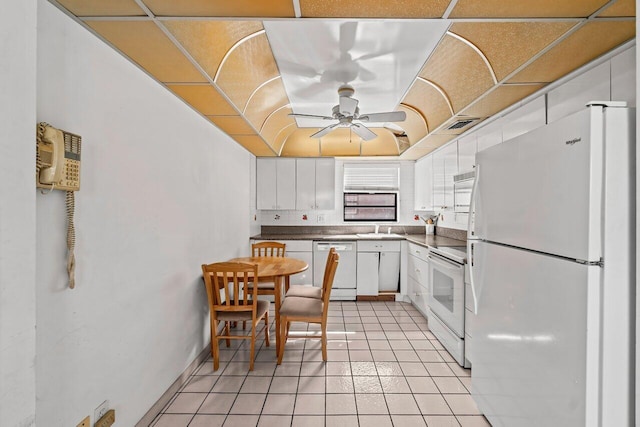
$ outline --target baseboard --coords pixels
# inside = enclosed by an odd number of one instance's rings
[[[380,293],[379,295],[375,296],[357,296],[357,301],[395,301],[396,299],[396,293],[394,292],[392,293]]]
[[[181,387],[186,383],[189,378],[202,362],[208,358],[211,353],[211,348],[208,344],[202,351],[191,363],[163,394],[157,401],[140,420],[136,425],[136,427],[148,427]]]

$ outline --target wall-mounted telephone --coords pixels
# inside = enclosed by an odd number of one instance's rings
[[[81,137],[77,135],[55,128],[41,121],[37,126],[36,137],[37,146],[36,167],[36,187],[45,188],[52,190],[66,190],[67,234],[67,268],[69,279],[69,287],[73,289],[75,285],[75,258],[74,254],[75,242],[74,212],[75,204],[74,191],[80,190],[80,169]]]
[[[38,187],[58,190],[75,191],[80,190],[80,169],[81,137],[77,135],[55,128],[45,123],[39,123],[37,131],[37,155],[38,161],[36,183]]]

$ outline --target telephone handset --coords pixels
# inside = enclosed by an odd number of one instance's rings
[[[80,190],[80,169],[81,137],[77,135],[55,128],[44,122],[37,124],[36,140],[37,144],[36,169],[36,186],[53,190],[66,190],[67,231],[67,268],[69,279],[69,286],[72,290],[75,286],[75,258],[74,254],[75,242],[74,211],[75,207],[75,200],[74,191]]]
[[[80,169],[81,137],[53,127],[45,123],[39,123],[37,131],[37,155],[38,161],[36,183],[37,187],[60,190],[75,191],[80,190]]]

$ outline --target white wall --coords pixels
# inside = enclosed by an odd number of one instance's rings
[[[2,201],[0,205],[0,425],[10,427],[35,425],[35,346],[36,342],[35,291],[35,192],[34,171],[35,161],[36,37],[36,0],[4,3],[0,21],[0,113],[3,122],[0,128],[0,194]]]
[[[76,195],[77,262],[75,290],[66,289],[64,192],[37,196],[37,417],[39,426],[74,426],[85,416],[91,413],[106,398],[115,409],[118,426],[133,426],[208,343],[208,308],[200,271],[201,264],[248,254],[249,231],[250,165],[251,155],[153,80],[45,0],[38,1],[38,82],[37,119],[83,136],[81,188]]]
[[[275,225],[279,226],[300,225],[320,226],[329,225],[367,225],[367,223],[343,222],[343,172],[345,163],[354,162],[354,160],[347,160],[338,158],[335,162],[335,209],[324,211],[311,210],[307,211],[265,211],[258,211],[261,225]],[[399,222],[388,225],[420,225],[425,224],[420,220],[415,220],[414,215],[418,213],[413,211],[414,203],[414,161],[390,161],[400,165]],[[386,161],[379,160],[374,163],[383,163]],[[302,219],[306,213],[307,220]],[[320,215],[323,220],[318,220]]]

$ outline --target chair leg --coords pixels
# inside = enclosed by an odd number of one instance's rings
[[[229,336],[230,334],[230,322],[225,322],[225,335]],[[226,340],[226,346],[229,347],[230,347],[231,340],[228,337]]]
[[[322,351],[322,355],[323,361],[327,362],[327,336],[326,325],[323,321],[322,326],[322,333],[321,337]]]
[[[269,330],[269,317],[268,312],[266,312],[264,317],[265,325],[265,343],[266,347],[269,347],[270,345]]]
[[[280,324],[280,341],[279,346],[278,359],[277,363],[279,366],[282,362],[284,351],[284,347],[287,340],[288,332],[288,326],[289,320],[285,317],[281,317]]]
[[[256,329],[255,324],[252,328],[251,333],[250,355],[250,358],[249,371],[253,371],[254,366],[254,362],[255,342],[255,335]]]
[[[212,323],[211,340],[212,351],[212,355],[214,362],[214,371],[217,371],[219,367],[219,344],[217,334],[218,322],[214,320]]]

